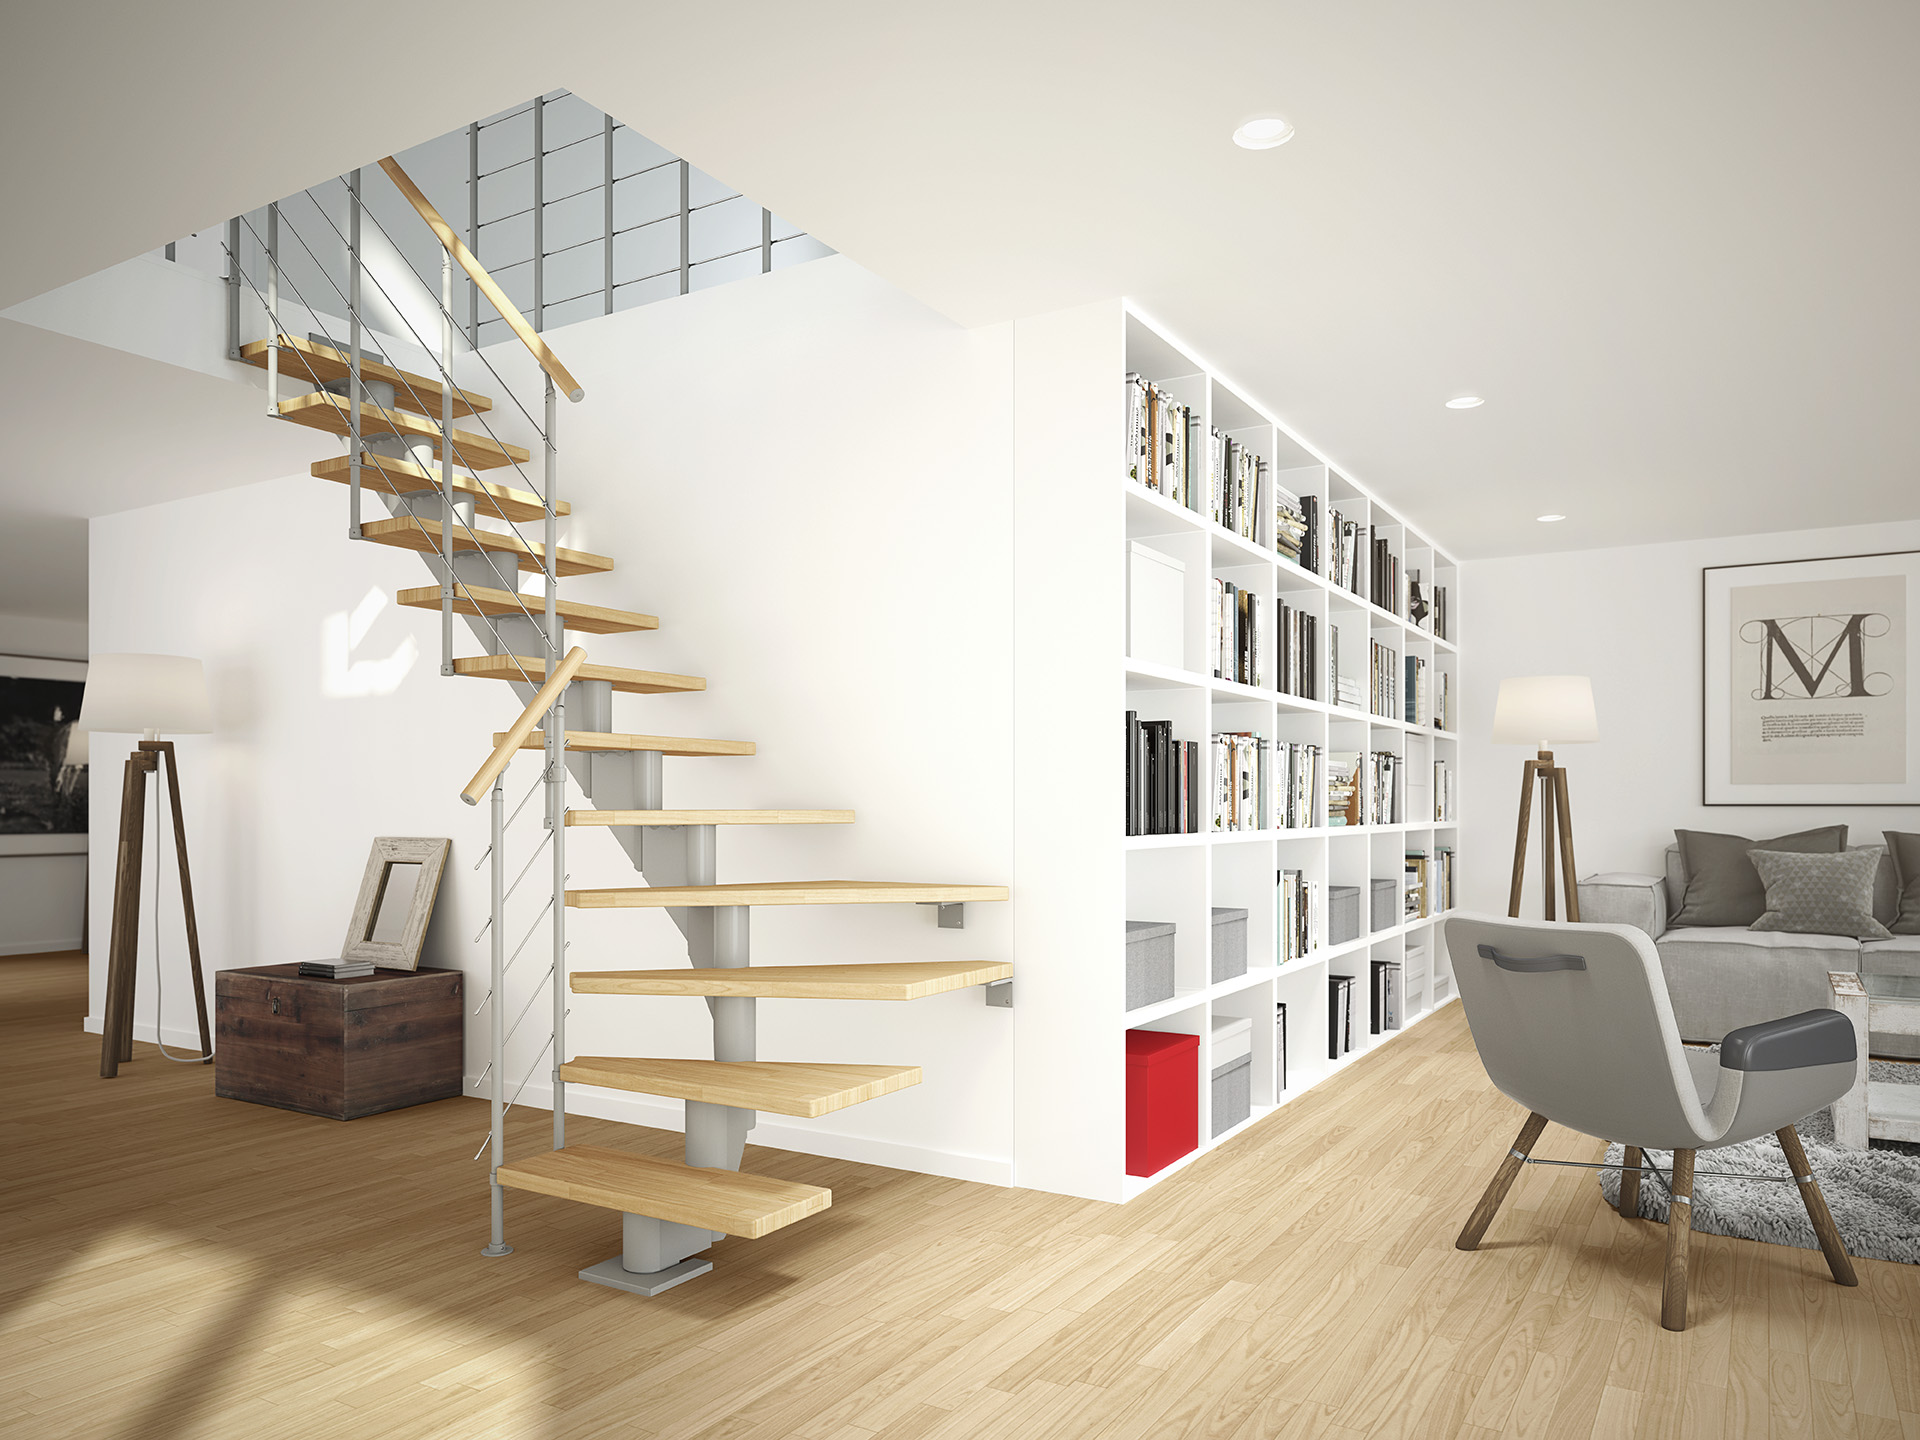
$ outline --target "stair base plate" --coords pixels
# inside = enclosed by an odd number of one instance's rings
[[[644,1274],[625,1270],[620,1254],[578,1272],[579,1279],[624,1291],[650,1297],[711,1271],[713,1262],[694,1256],[659,1271]]]

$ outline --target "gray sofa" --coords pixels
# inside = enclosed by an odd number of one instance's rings
[[[1686,1041],[1717,1042],[1732,1029],[1829,1005],[1828,971],[1920,976],[1920,935],[1896,935],[1892,939],[1862,942],[1850,936],[1795,934],[1734,927],[1668,927],[1668,916],[1679,909],[1687,882],[1678,845],[1667,847],[1665,876],[1616,873],[1591,875],[1579,883],[1581,917],[1584,922],[1629,924],[1643,931],[1656,943],[1677,1024]],[[1874,914],[1885,925],[1898,914],[1899,889],[1892,862],[1881,846],[1853,846],[1883,852],[1874,894]],[[1874,1033],[1869,1050],[1882,1055],[1920,1057],[1920,1039]]]

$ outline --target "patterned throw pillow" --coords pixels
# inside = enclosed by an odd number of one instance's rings
[[[1890,938],[1891,932],[1872,915],[1875,876],[1883,854],[1877,846],[1830,854],[1757,850],[1747,852],[1765,884],[1766,911],[1749,926],[1750,930],[1850,936],[1862,940]]]

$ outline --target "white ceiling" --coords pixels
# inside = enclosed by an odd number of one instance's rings
[[[1467,557],[1884,520],[1920,515],[1912,405],[1920,385],[1920,188],[1910,146],[1920,127],[1920,5],[1892,3],[1340,4],[861,4],[681,6],[337,3],[318,27],[285,9],[187,3],[15,7],[0,68],[5,190],[15,222],[0,237],[0,307],[550,88],[569,87],[966,325],[1128,294],[1317,444]],[[1235,123],[1271,108],[1296,121],[1294,142],[1265,153],[1229,145]],[[1442,401],[1465,390],[1488,397],[1481,410],[1448,412]]]

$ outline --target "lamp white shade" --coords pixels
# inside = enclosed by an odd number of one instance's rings
[[[1492,738],[1496,744],[1530,744],[1546,750],[1556,743],[1589,743],[1598,740],[1597,720],[1590,679],[1585,676],[1534,676],[1502,679],[1497,697]]]
[[[88,765],[89,747],[88,732],[75,725],[69,735],[63,763],[72,766]]]
[[[112,733],[201,734],[212,730],[211,715],[202,662],[198,658],[144,654],[98,654],[90,657],[79,725],[83,731]]]

